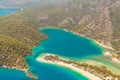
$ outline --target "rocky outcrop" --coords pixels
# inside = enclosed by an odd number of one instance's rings
[[[45,22],[49,20],[50,19],[48,15],[42,15],[40,16],[39,17],[39,22]]]
[[[74,20],[72,19],[74,18],[68,17],[64,19],[64,20],[60,22],[59,26],[62,27],[71,27],[75,25],[76,24]]]
[[[113,3],[111,7],[119,7],[120,5],[120,1],[116,1],[114,4]]]
[[[101,7],[100,10],[102,10],[98,12],[98,10],[96,13],[84,16],[82,18],[78,23],[78,27],[76,31],[80,33],[81,34],[85,35],[87,37],[91,37],[89,38],[95,39],[99,41],[104,44],[109,45],[107,46],[111,46],[112,36],[113,32],[113,28],[110,17],[109,8],[107,7]]]

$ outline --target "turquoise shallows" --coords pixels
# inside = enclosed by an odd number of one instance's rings
[[[21,10],[19,9],[8,9],[0,8],[0,16],[2,16],[10,14],[16,11]]]

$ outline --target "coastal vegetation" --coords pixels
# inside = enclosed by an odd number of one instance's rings
[[[4,35],[0,34],[0,67],[12,69],[16,69],[19,70],[24,71],[28,77],[36,79],[36,77],[27,70],[29,69],[24,58],[26,56],[27,56],[31,54],[31,47],[28,45],[20,41],[9,36]]]
[[[15,17],[11,16],[13,15],[7,15],[9,16],[0,17],[0,66],[6,68],[14,69],[15,67],[15,69],[25,71],[23,72],[27,73],[26,75],[30,76],[28,77],[34,76],[29,74],[32,74],[28,72],[28,68],[29,70],[27,63],[26,65],[25,57],[31,55],[32,53],[32,52],[31,48],[39,43],[39,41],[45,38],[46,37],[45,35],[41,35],[37,29],[37,31],[31,27],[31,25],[26,22],[26,20]]]
[[[0,61],[1,64],[0,65],[2,66],[6,65],[5,66],[13,67],[12,66],[16,67],[15,66],[23,67],[27,68],[27,66],[26,65],[23,57],[29,55],[30,53],[30,49],[31,51],[30,46],[27,45],[23,43],[18,40],[15,39],[8,36],[7,36],[0,34],[0,53],[1,53],[0,57],[1,55],[0,59],[1,63]],[[17,65],[19,64],[22,66]]]
[[[98,77],[102,80],[120,80],[120,75],[112,73],[110,70],[108,70],[106,66],[102,66],[98,67],[98,66],[91,65],[84,63],[80,63],[73,61],[64,59],[52,54],[48,54],[41,57],[38,57],[37,59],[38,61],[47,62],[48,64],[52,62],[54,64],[60,63],[58,64],[62,63],[60,64],[64,63],[63,64],[71,65],[75,67],[86,71],[91,73],[92,74],[93,74]]]

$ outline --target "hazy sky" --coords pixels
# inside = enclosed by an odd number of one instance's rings
[[[63,1],[65,0],[0,0],[0,7],[23,7],[34,6],[40,4],[53,3],[57,4],[56,3],[58,4],[62,2]]]

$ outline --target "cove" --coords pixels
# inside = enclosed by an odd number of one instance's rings
[[[4,16],[10,14],[19,10],[21,9],[8,9],[0,8],[0,16]]]
[[[102,53],[102,51],[100,47],[91,40],[87,38],[79,36],[70,32],[61,29],[51,28],[41,28],[40,31],[43,35],[44,34],[48,36],[48,38],[44,40],[37,46],[32,48],[33,55],[29,56],[28,55],[25,59],[29,67],[29,71],[36,75],[38,78],[38,80],[88,80],[87,78],[80,74],[79,74],[76,72],[67,68],[62,67],[54,65],[47,64],[38,62],[37,63],[36,58],[40,55],[41,55],[45,53],[49,53],[56,54],[63,57],[72,58],[78,58],[78,59],[82,58],[86,58],[88,56],[101,55]],[[7,69],[8,70],[0,70],[0,79],[3,80],[31,80],[25,76],[25,73],[20,71]]]
[[[38,79],[47,80],[78,80],[88,80],[87,78],[82,75],[78,74],[78,73],[73,71],[69,69],[68,69],[58,66],[42,63],[36,61],[36,58],[40,55],[47,53],[56,54],[63,57],[72,58],[78,58],[78,59],[82,58],[86,58],[87,56],[91,56],[102,55],[102,49],[96,44],[91,40],[87,38],[74,34],[71,32],[66,31],[61,29],[53,28],[41,28],[40,31],[43,35],[44,34],[48,36],[48,38],[44,40],[37,46],[32,48],[33,55],[26,58],[26,60],[29,66],[31,72],[38,76]]]
[[[36,47],[35,47],[32,49],[33,53],[36,53],[34,54],[39,55],[43,53],[51,53],[61,56],[65,57],[78,58],[83,58],[89,56],[100,55],[102,54],[102,50],[99,45],[95,44],[95,42],[87,38],[74,34],[71,32],[66,31],[61,29],[53,28],[42,28],[41,27],[40,32],[48,36],[48,39],[47,39],[43,41]]]

